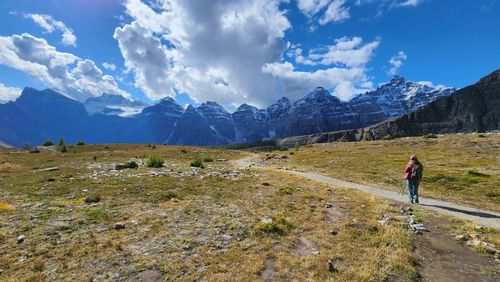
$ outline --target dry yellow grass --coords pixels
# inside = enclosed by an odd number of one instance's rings
[[[403,175],[403,169],[411,154],[417,154],[424,166],[424,177],[420,191],[423,196],[438,198],[478,207],[495,211],[500,211],[500,135],[489,135],[485,137],[470,134],[468,135],[452,135],[440,136],[434,139],[426,139],[421,137],[403,138],[392,140],[368,141],[361,142],[318,144],[290,151],[288,164],[280,160],[280,165],[304,169],[321,173],[344,180],[372,185],[382,188],[398,191],[404,186]]]
[[[377,222],[384,213],[395,212],[398,208],[361,193],[337,187],[329,187],[274,171],[235,169],[229,162],[216,160],[242,158],[246,153],[217,149],[157,146],[156,150],[142,145],[86,145],[75,147],[76,153],[62,154],[44,151],[38,154],[11,152],[0,152],[2,160],[25,167],[22,171],[0,171],[0,186],[4,188],[1,201],[13,204],[17,208],[7,213],[2,213],[4,241],[0,241],[0,281],[15,281],[25,279],[30,281],[85,280],[113,281],[132,278],[142,271],[150,269],[161,273],[165,280],[190,281],[201,279],[208,281],[255,281],[261,279],[264,272],[289,281],[379,281],[393,275],[407,281],[415,277],[412,237],[401,224],[382,226]],[[346,271],[331,273],[326,270],[327,259],[340,259],[349,265]],[[165,168],[146,168],[143,162],[152,152],[165,160]],[[190,168],[191,160],[211,156],[216,162],[205,163],[206,169]],[[139,168],[116,171],[110,170],[116,164],[122,164],[133,159],[140,163]],[[325,222],[326,203],[333,203],[335,223]],[[262,229],[262,220],[272,219],[277,228]],[[308,252],[308,246],[301,246],[301,240],[305,240],[320,253]],[[86,196],[100,196],[100,202],[85,203]],[[24,243],[18,245],[15,240],[20,233],[26,236]],[[117,222],[125,223],[125,229],[115,231],[114,227]],[[37,169],[57,166],[60,170],[42,171]],[[337,236],[330,234],[330,230],[337,230]]]

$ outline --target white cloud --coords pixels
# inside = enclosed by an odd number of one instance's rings
[[[372,84],[366,72],[366,65],[371,59],[379,44],[378,40],[364,44],[360,37],[344,37],[336,40],[333,45],[310,50],[306,53],[296,45],[284,41],[285,32],[292,28],[285,11],[280,9],[281,0],[218,0],[203,2],[195,0],[160,0],[153,3],[137,0],[128,0],[125,4],[127,13],[131,18],[131,22],[115,30],[114,37],[118,42],[127,72],[133,74],[135,85],[154,101],[167,96],[175,97],[176,93],[187,93],[194,102],[215,101],[227,107],[233,107],[242,103],[265,106],[284,96],[297,99],[305,95],[317,86],[324,86],[343,99],[371,88]],[[334,2],[344,2],[343,1],[311,1],[312,5],[303,1],[302,6],[307,13],[316,14],[320,11],[315,5],[320,5],[324,11]],[[298,64],[317,66],[321,70],[311,71],[302,71],[283,59],[285,53]]]
[[[104,93],[114,94],[118,94],[129,97],[130,95],[125,91],[119,88],[113,77],[107,75],[103,75],[102,71],[90,60],[84,60],[72,54],[58,51],[53,46],[49,45],[45,39],[36,37],[27,33],[23,33],[22,35],[0,36],[0,64],[22,71],[46,84],[79,100],[84,100],[91,96],[98,96]]]
[[[348,8],[344,6],[345,2],[345,0],[333,0],[328,6],[322,18],[320,18],[319,23],[322,25],[324,25],[331,22],[341,22],[350,18],[350,13]]]
[[[391,66],[391,67],[387,72],[387,74],[393,76],[397,74],[399,70],[403,65],[405,60],[407,59],[407,55],[402,51],[399,51],[397,55],[392,56],[389,61],[389,63]]]
[[[18,97],[21,95],[22,89],[13,87],[9,87],[5,85],[2,83],[0,83],[0,104],[5,103],[10,101],[14,101]]]
[[[103,67],[108,70],[112,71],[116,71],[117,68],[116,65],[115,65],[111,63],[105,62],[101,64],[102,66]]]
[[[136,86],[143,90],[148,97],[155,99],[167,96],[175,96],[176,91],[188,93],[195,102],[213,100],[228,106],[245,102],[260,105],[271,103],[282,91],[279,81],[271,75],[262,72],[262,66],[267,63],[278,61],[286,50],[287,46],[283,40],[284,34],[291,26],[283,11],[279,7],[281,0],[270,0],[234,1],[218,0],[202,2],[195,0],[186,0],[158,1],[155,8],[139,0],[128,0],[126,4],[127,13],[133,18],[132,22],[115,30],[115,38],[118,42],[128,70],[134,74]]]
[[[54,32],[56,30],[62,31],[62,35],[61,44],[67,45],[76,46],[77,37],[74,34],[72,29],[68,27],[61,21],[55,20],[52,16],[43,14],[33,14],[27,13],[22,15],[25,17],[32,20],[47,32],[50,33]]]
[[[401,2],[396,5],[402,7],[408,6],[410,6],[414,7],[423,2],[421,1],[423,0],[405,0]]]
[[[341,22],[350,18],[349,7],[345,7],[346,0],[297,0],[297,5],[299,9],[303,14],[312,19],[318,18],[318,24],[323,25],[333,22]]]
[[[308,55],[304,57],[302,54],[302,49],[296,49],[294,55],[296,63],[313,66],[320,65],[341,65],[349,67],[357,67],[365,65],[371,58],[375,50],[379,45],[379,41],[374,41],[363,45],[363,40],[359,37],[343,37],[336,40],[335,44],[327,46],[323,48],[310,50]]]

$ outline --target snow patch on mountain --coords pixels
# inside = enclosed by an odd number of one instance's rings
[[[127,117],[142,113],[140,112],[149,105],[141,101],[133,101],[126,98],[120,95],[103,94],[102,96],[88,98],[84,103],[85,108],[90,115],[100,114],[109,115],[117,115],[123,117]]]

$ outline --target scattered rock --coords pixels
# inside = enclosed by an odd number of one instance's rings
[[[167,218],[168,217],[167,213],[160,213],[160,216],[163,218]]]
[[[25,235],[19,235],[17,238],[17,243],[19,244],[23,243],[25,239]]]
[[[416,234],[421,234],[426,231],[428,231],[425,226],[424,224],[420,224],[416,222],[415,222],[413,218],[410,218],[409,221],[409,229],[413,231]]]
[[[162,281],[163,277],[163,274],[158,270],[147,270],[140,272],[130,279],[129,281],[146,282],[157,282]]]
[[[114,227],[115,230],[120,230],[125,229],[125,224],[120,222],[118,223],[116,223]]]
[[[272,219],[267,217],[265,217],[261,219],[261,222],[264,223],[271,223],[272,221]]]
[[[333,204],[329,203],[328,202],[325,206],[325,208],[333,208]]]
[[[477,231],[481,231],[484,230],[484,226],[478,225],[477,227],[476,225],[474,229]]]
[[[41,171],[39,172],[46,171],[56,171],[60,169],[59,167],[48,167],[50,168],[46,168],[35,170],[36,171]]]
[[[267,182],[262,183],[263,186],[269,186],[271,185]]]
[[[330,234],[334,236],[338,235],[338,231],[336,230],[332,230],[331,229]]]
[[[457,235],[453,238],[455,238],[455,240],[462,241],[466,241],[472,238],[468,235],[459,234],[461,235]]]
[[[328,271],[333,273],[336,272],[342,272],[351,270],[352,268],[349,264],[340,259],[329,259],[327,262],[327,269]]]
[[[86,197],[85,198],[85,203],[89,204],[94,203],[100,202],[101,199],[100,196],[96,195],[90,195]]]
[[[229,160],[227,159],[215,159],[215,162],[226,162]]]
[[[49,178],[45,181],[49,182],[53,182],[57,180],[54,178]]]

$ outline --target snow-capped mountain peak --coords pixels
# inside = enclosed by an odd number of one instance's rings
[[[133,101],[126,98],[120,95],[116,95],[108,94],[104,93],[103,95],[96,97],[92,97],[87,99],[84,103],[85,108],[89,114],[93,115],[95,114],[116,115],[124,117],[134,115],[140,113],[144,108],[148,106],[147,104],[141,101]]]
[[[456,89],[451,87],[441,86],[435,86],[429,82],[414,82],[406,80],[403,76],[394,76],[389,82],[381,84],[377,89],[356,96],[351,99],[350,102],[356,105],[363,103],[374,103],[380,105],[386,116],[393,117],[398,116],[415,110],[422,106],[427,104],[441,97],[451,95]]]

